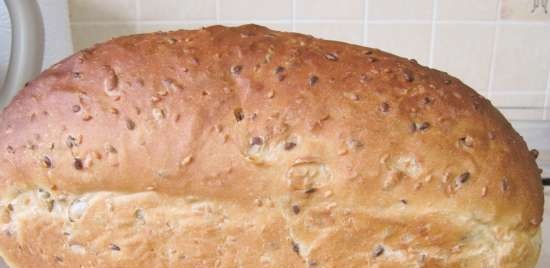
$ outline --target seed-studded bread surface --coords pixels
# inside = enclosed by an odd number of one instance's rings
[[[524,141],[490,103],[454,77],[379,50],[290,33],[278,32],[254,25],[235,27],[214,26],[198,30],[136,35],[118,38],[78,53],[51,67],[29,83],[0,115],[0,251],[12,267],[534,267],[539,254],[543,199],[540,172]]]

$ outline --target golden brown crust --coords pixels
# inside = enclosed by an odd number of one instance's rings
[[[195,31],[146,34],[118,38],[77,53],[46,71],[24,88],[0,116],[0,176],[1,218],[0,251],[14,267],[453,267],[533,267],[538,257],[543,198],[540,173],[522,138],[488,101],[451,76],[379,50],[318,39],[298,34],[277,32],[253,24],[233,28],[214,26]]]

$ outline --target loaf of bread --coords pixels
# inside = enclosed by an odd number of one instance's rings
[[[535,267],[541,247],[540,230],[543,207],[543,191],[534,155],[502,115],[488,101],[452,76],[379,50],[292,33],[277,32],[254,24],[237,27],[214,26],[192,31],[162,32],[121,37],[79,52],[52,67],[27,84],[0,116],[0,252],[11,267],[434,267]]]

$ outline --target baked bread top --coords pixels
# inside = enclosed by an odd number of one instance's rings
[[[27,84],[0,116],[0,252],[13,267],[456,267],[534,267],[539,254],[543,199],[540,172],[524,141],[490,102],[452,76],[380,50],[320,39],[300,34],[279,32],[255,25],[235,27],[214,26],[197,30],[153,33],[121,37],[79,52],[52,67]]]

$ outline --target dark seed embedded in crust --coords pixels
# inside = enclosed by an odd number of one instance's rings
[[[15,153],[15,149],[10,145],[9,144],[6,148],[6,151],[11,154],[14,154]]]
[[[132,130],[136,129],[135,128],[135,123],[134,121],[130,119],[126,119],[126,125],[127,129]]]
[[[390,107],[388,103],[384,102],[382,102],[379,107],[379,109],[381,112],[385,112],[384,113],[389,111]]]
[[[200,60],[198,58],[194,57],[192,57],[191,60],[192,63],[196,65],[199,65],[200,64]]]
[[[416,127],[417,129],[422,131],[427,129],[431,127],[429,126],[431,126],[429,122],[423,122],[419,124],[418,123]]]
[[[90,121],[93,117],[91,115],[87,114],[86,114],[81,118],[85,121]]]
[[[406,205],[407,203],[408,205],[408,201],[405,199],[400,199],[400,201],[401,203]]]
[[[470,177],[470,172],[465,172],[463,173],[458,176],[457,175],[456,181],[457,185],[463,184],[464,183],[468,181]]]
[[[112,250],[116,251],[120,251],[120,247],[114,244],[110,244],[109,248]]]
[[[81,73],[79,72],[73,72],[72,75],[73,78],[77,79],[81,78]]]
[[[42,166],[46,168],[50,168],[52,167],[52,163],[51,159],[47,156],[44,156],[41,161]]]
[[[330,53],[326,53],[325,56],[325,58],[332,61],[336,61],[338,60],[338,56],[334,53],[328,52]]]
[[[46,200],[46,204],[48,212],[52,212],[54,205],[54,203],[55,201],[51,199],[50,200]]]
[[[50,198],[51,194],[43,189],[42,188],[38,188],[38,192],[41,198],[46,199]]]
[[[83,163],[81,159],[77,158],[75,158],[73,164],[74,168],[78,170],[82,170],[83,168]]]
[[[308,82],[310,86],[314,86],[319,80],[318,76],[314,75],[313,75],[309,77],[309,81]]]
[[[79,112],[81,109],[82,108],[78,105],[73,105],[72,107],[72,111],[75,113]]]
[[[292,205],[292,209],[293,213],[297,215],[298,214],[299,214],[301,210],[300,211],[300,207],[297,205]]]
[[[243,67],[240,65],[234,65],[236,66],[232,66],[231,69],[231,73],[235,74],[237,75],[241,73]]]
[[[431,97],[425,96],[427,97],[422,98],[421,103],[423,105],[427,105],[431,103],[432,103],[433,99]]]
[[[281,66],[277,66],[275,70],[275,73],[278,74],[279,74],[285,71],[285,68]]]
[[[405,69],[404,71],[403,69],[403,77],[406,82],[410,82],[414,81],[414,77],[413,73],[409,70]]]
[[[306,194],[311,194],[316,192],[318,190],[315,188],[310,188],[306,190],[305,191]]]
[[[420,123],[412,122],[409,127],[411,132],[416,132],[418,130],[422,131],[426,130],[431,127],[431,124],[428,122],[422,122]]]
[[[144,213],[142,209],[136,209],[134,212],[134,216],[135,218],[140,220],[144,220],[145,216],[144,217]]]
[[[296,254],[300,255],[300,250],[299,246],[295,241],[291,241],[292,249]]]
[[[384,247],[381,245],[377,245],[374,249],[372,253],[372,254],[373,257],[377,257],[381,256],[384,252]]]
[[[532,149],[530,152],[534,159],[537,159],[539,155],[539,151],[535,149]]]
[[[260,137],[253,137],[251,141],[251,145],[262,145],[263,143],[263,139]]]
[[[293,149],[296,145],[296,143],[294,142],[286,142],[284,146],[284,147],[285,150],[289,150]]]
[[[71,136],[70,134],[67,138],[65,143],[67,147],[72,148],[77,146],[78,144],[75,137]]]
[[[236,120],[238,121],[242,121],[244,118],[244,114],[242,108],[237,108],[235,109],[234,110],[234,115]]]
[[[116,154],[117,152],[116,148],[110,144],[108,144],[108,143],[104,145],[104,148],[106,152]]]

